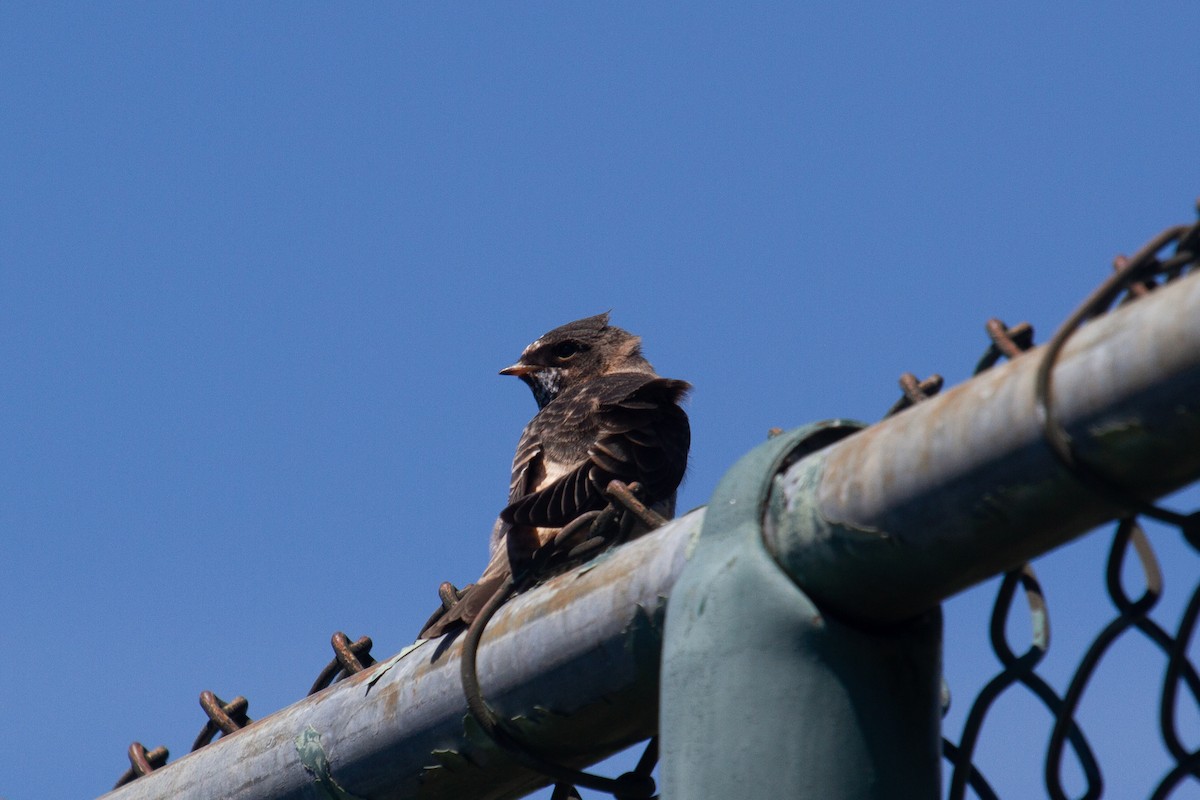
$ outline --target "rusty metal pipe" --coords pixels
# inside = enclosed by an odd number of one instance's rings
[[[391,798],[517,798],[547,783],[546,779],[515,764],[466,721],[467,711],[459,676],[460,636],[421,643],[105,795],[106,800],[147,800],[151,798],[255,800],[322,797]],[[542,751],[574,767],[585,767],[657,732],[658,660],[665,600],[685,560],[685,549],[699,530],[704,510],[698,510],[508,602],[488,626],[479,655],[479,673],[489,704],[524,728]]]
[[[818,604],[852,618],[884,623],[916,616],[953,594],[1049,550],[1124,512],[1120,503],[1070,473],[1046,445],[1035,408],[1035,375],[1044,351],[1040,347],[795,464],[777,479],[763,526],[768,545],[789,574]],[[1174,282],[1087,324],[1069,340],[1054,366],[1054,407],[1080,459],[1125,489],[1146,499],[1160,497],[1200,478],[1200,273]]]
[[[850,617],[884,622],[914,617],[951,594],[1056,546],[1121,511],[1070,476],[1043,444],[1034,410],[1033,379],[1039,356],[1032,352],[800,461],[773,479],[764,517],[764,539],[789,574],[819,605]],[[385,798],[519,797],[547,781],[522,768],[463,724],[467,712],[458,675],[460,642],[439,640],[418,645],[106,795],[111,800],[224,797],[245,800],[320,796]],[[543,752],[580,768],[656,731],[663,609],[705,515],[698,511],[513,600],[492,620],[480,651],[480,675],[490,705],[513,720]],[[1087,325],[1066,347],[1055,375],[1058,410],[1081,456],[1133,491],[1157,497],[1200,475],[1200,275],[1176,282]]]
[[[1134,505],[1200,477],[1200,279],[1199,274],[1154,292],[1078,331],[1055,362],[1042,362],[1052,347],[1022,355],[1012,347],[1013,362],[862,431],[837,420],[784,433],[750,452],[724,476],[707,509],[705,526],[671,597],[663,656],[660,735],[663,800],[714,800],[732,797],[936,798],[940,796],[941,601],[971,584],[1020,564]],[[1053,419],[1066,425],[1070,458],[1062,458],[1044,441],[1036,379],[1041,363],[1054,366]]]

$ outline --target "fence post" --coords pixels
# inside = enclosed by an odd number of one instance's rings
[[[794,460],[862,427],[854,423],[835,421],[804,427],[778,436],[750,452],[723,478],[712,498],[693,554],[675,587],[668,609],[662,671],[660,718],[663,800],[701,800],[738,797],[838,798],[844,800],[875,798],[934,798],[940,795],[940,722],[941,618],[939,608],[906,622],[865,629],[834,618],[813,603],[776,562],[765,546],[762,526],[772,483]]]

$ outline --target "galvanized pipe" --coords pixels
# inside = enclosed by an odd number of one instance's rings
[[[1071,474],[1050,454],[1035,411],[1035,374],[1043,353],[1037,348],[792,466],[777,482],[764,523],[766,539],[787,572],[819,605],[852,618],[881,622],[911,618],[964,588],[1023,563],[1122,513],[1122,507]],[[1053,404],[1080,457],[1122,487],[1153,499],[1200,479],[1200,274],[1190,275],[1089,323],[1070,339],[1055,366]]]
[[[839,423],[794,430],[753,450],[726,474],[713,497],[696,548],[672,593],[664,648],[660,731],[663,800],[723,800],[730,797],[840,798],[846,800],[940,797],[939,683],[941,672],[940,602],[961,589],[1048,550],[1122,510],[1067,470],[1043,441],[1033,385],[1044,351],[1035,351],[870,428],[853,433]],[[1200,476],[1200,280],[1197,274],[1088,325],[1070,342],[1055,365],[1056,411],[1080,460],[1136,496],[1157,497]],[[820,450],[832,432],[849,435]]]
[[[937,609],[905,623],[865,629],[830,616],[787,576],[764,545],[763,513],[775,476],[797,451],[808,452],[853,427],[835,421],[791,431],[754,449],[724,476],[713,497],[696,548],[673,591],[668,614],[663,658],[660,733],[663,800],[718,800],[765,797],[859,800],[936,799],[940,777],[939,684],[941,673],[941,617]]]
[[[108,800],[188,799],[279,800],[286,798],[446,798],[516,798],[546,784],[546,779],[514,764],[469,722],[459,676],[460,636],[421,643],[104,796]],[[703,518],[702,508],[508,602],[488,626],[479,654],[479,673],[489,704],[524,728],[540,750],[576,767],[587,766],[657,731],[658,665],[665,602]]]
[[[1074,481],[1043,446],[1033,414],[1032,378],[1037,351],[771,475],[762,518],[770,552],[791,584],[840,617],[886,623],[935,613],[939,600],[1065,541],[1120,511]],[[458,679],[458,642],[424,642],[105,796],[112,799],[173,798],[428,797],[515,798],[545,783],[464,728],[465,705]],[[514,600],[492,622],[480,653],[480,671],[490,704],[523,727],[539,746],[575,767],[589,764],[659,728],[656,704],[663,609],[705,515],[697,512]],[[1170,285],[1085,327],[1067,347],[1055,378],[1061,414],[1082,455],[1136,491],[1155,497],[1200,477],[1200,275]],[[925,617],[893,651],[900,664],[916,656],[921,664],[911,674],[910,720],[929,719],[937,650],[936,621]],[[829,744],[819,716],[808,716],[802,738],[819,754]],[[838,674],[828,672],[808,695],[838,700],[820,687],[836,688]],[[730,769],[737,747],[719,750],[711,770]],[[742,753],[759,770],[773,769],[762,753]],[[695,706],[668,708],[671,713],[702,714],[704,697]],[[868,753],[887,738],[867,736],[858,743]],[[922,764],[927,760],[929,722],[924,722]],[[847,659],[862,642],[856,639],[836,657]],[[693,736],[707,735],[704,725],[692,724]],[[674,745],[664,737],[664,759]]]

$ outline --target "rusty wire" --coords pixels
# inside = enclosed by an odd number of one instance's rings
[[[200,705],[209,718],[197,736],[191,748],[193,752],[208,744],[220,735],[228,735],[248,725],[251,721],[247,714],[248,702],[245,697],[238,696],[227,704],[211,691],[203,691],[200,696]]]
[[[923,380],[918,380],[913,373],[903,373],[898,380],[903,396],[884,414],[885,418],[892,416],[910,407],[926,400],[936,395],[943,388],[944,380],[941,375],[935,374]]]
[[[1115,272],[1083,302],[1042,350],[1034,397],[1047,446],[1079,482],[1107,501],[1128,510],[1117,524],[1107,561],[1105,586],[1117,613],[1094,638],[1076,666],[1065,692],[1060,696],[1034,671],[1049,647],[1049,618],[1044,596],[1030,564],[1009,573],[1002,579],[993,610],[990,643],[1003,668],[974,698],[958,743],[943,739],[943,755],[953,767],[948,795],[951,800],[964,798],[968,786],[982,800],[999,797],[971,759],[989,709],[1004,691],[1020,683],[1045,705],[1053,718],[1044,767],[1044,780],[1049,798],[1064,800],[1069,796],[1062,782],[1062,759],[1069,746],[1087,784],[1079,800],[1095,800],[1103,795],[1103,773],[1076,717],[1081,698],[1100,663],[1121,636],[1136,630],[1167,655],[1159,711],[1161,737],[1175,765],[1162,777],[1151,796],[1155,800],[1167,797],[1186,777],[1200,778],[1200,750],[1190,750],[1183,744],[1176,717],[1176,699],[1182,684],[1200,703],[1200,675],[1187,657],[1188,644],[1197,632],[1200,618],[1200,582],[1196,587],[1176,631],[1170,633],[1147,616],[1163,593],[1162,573],[1138,516],[1147,516],[1178,528],[1192,549],[1200,551],[1200,512],[1185,514],[1160,508],[1119,485],[1079,458],[1053,410],[1053,367],[1068,338],[1086,321],[1104,313],[1124,294],[1120,304],[1136,301],[1157,287],[1195,269],[1200,259],[1200,224],[1166,229],[1130,258],[1115,258]],[[1002,357],[1012,358],[1032,347],[1032,330],[1023,324],[1010,329],[994,319],[987,324],[992,343],[976,370],[988,369]],[[1021,586],[1032,618],[1033,642],[1019,657],[1006,640],[1006,623]],[[1133,600],[1121,583],[1122,568],[1131,549],[1140,564],[1146,589]],[[1172,244],[1175,250],[1167,256],[1159,255]]]
[[[1181,528],[1186,533],[1200,524],[1200,514],[1185,515],[1159,507],[1137,496],[1080,458],[1075,451],[1070,437],[1057,419],[1053,405],[1053,369],[1064,345],[1084,322],[1106,312],[1121,294],[1137,283],[1142,294],[1161,278],[1164,282],[1177,279],[1200,258],[1200,225],[1180,225],[1165,230],[1149,242],[1131,258],[1117,258],[1115,272],[1096,289],[1071,315],[1045,347],[1036,377],[1035,394],[1036,410],[1045,440],[1056,457],[1078,479],[1106,500],[1113,501],[1131,511]],[[1159,257],[1161,252],[1174,243],[1175,252],[1164,260]],[[1136,294],[1127,294],[1127,300],[1136,299]]]
[[[978,797],[986,799],[997,797],[983,775],[971,761],[985,715],[992,704],[1008,687],[1018,682],[1023,683],[1045,702],[1052,692],[1047,685],[1033,674],[1033,669],[1045,653],[1049,643],[1049,622],[1044,598],[1031,565],[1026,564],[1010,572],[1003,579],[994,608],[990,630],[992,644],[1005,669],[984,686],[972,705],[959,743],[955,744],[943,737],[943,753],[954,766],[951,778],[949,798],[963,798],[968,783]],[[1013,359],[1033,347],[1033,329],[1026,321],[1010,328],[1000,320],[994,318],[988,320],[984,328],[992,342],[975,367],[976,375],[990,368],[1003,358]],[[1034,639],[1029,649],[1018,658],[1005,640],[1006,623],[1018,582],[1023,589],[1032,619]]]
[[[578,798],[575,784],[609,792],[618,800],[642,800],[654,796],[655,784],[650,775],[657,761],[657,738],[650,739],[636,769],[615,779],[596,776],[559,765],[534,753],[503,725],[483,699],[474,665],[478,644],[488,620],[517,587],[511,580],[485,606],[466,634],[463,661],[463,682],[469,708],[489,736],[519,762],[556,780],[555,797]],[[611,502],[605,509],[587,513],[561,530],[550,545],[540,550],[530,568],[521,577],[522,587],[597,554],[601,550],[624,541],[638,523],[649,531],[666,521],[638,498],[638,485],[613,481],[605,491]],[[376,663],[370,652],[373,640],[365,636],[352,643],[343,632],[334,633],[330,642],[335,656],[317,677],[307,694],[311,695]],[[190,749],[196,751],[222,735],[227,735],[250,724],[247,699],[239,696],[227,703],[208,690],[200,694],[200,704],[208,718]],[[133,742],[128,751],[131,767],[118,779],[114,789],[166,765],[169,754],[164,746],[149,751],[139,742]],[[463,593],[447,583],[439,589],[444,608],[449,608]]]
[[[331,646],[334,652],[334,659],[322,670],[307,694],[311,695],[376,663],[370,652],[373,645],[371,637],[364,636],[352,643],[344,632],[338,631],[331,637]]]
[[[1117,524],[1107,562],[1106,587],[1117,614],[1095,637],[1076,666],[1066,691],[1059,696],[1035,671],[1049,647],[1049,613],[1032,565],[1027,564],[1003,576],[994,605],[990,628],[992,648],[1003,667],[975,697],[957,743],[943,738],[943,755],[952,767],[949,800],[964,799],[968,787],[982,800],[999,797],[972,758],[990,707],[1009,688],[1021,684],[1048,708],[1054,721],[1046,752],[1044,779],[1049,796],[1055,800],[1068,798],[1061,781],[1062,759],[1069,746],[1088,786],[1079,800],[1095,800],[1103,795],[1103,773],[1075,715],[1096,668],[1121,636],[1136,630],[1166,654],[1159,713],[1160,736],[1174,763],[1155,788],[1151,800],[1166,798],[1188,776],[1200,780],[1200,751],[1185,747],[1175,712],[1181,685],[1200,703],[1200,673],[1187,657],[1188,646],[1200,629],[1200,582],[1196,587],[1174,633],[1148,618],[1163,592],[1161,569],[1137,516],[1146,516],[1178,528],[1192,549],[1200,552],[1200,511],[1187,514],[1162,508],[1134,494],[1080,458],[1053,411],[1053,368],[1068,339],[1080,326],[1117,305],[1132,302],[1191,271],[1200,263],[1200,223],[1166,229],[1132,256],[1114,259],[1114,272],[1072,314],[1043,349],[1035,383],[1035,405],[1045,440],[1056,457],[1079,481],[1107,501],[1128,511]],[[575,770],[539,755],[485,703],[476,668],[478,646],[490,617],[514,592],[626,539],[636,523],[651,530],[666,521],[638,500],[636,489],[615,481],[608,487],[609,504],[604,510],[587,513],[563,529],[538,555],[532,567],[495,593],[466,632],[460,673],[469,711],[490,738],[522,764],[556,781],[552,800],[579,799],[578,785],[613,794],[616,800],[643,800],[655,794],[652,772],[657,761],[657,737],[650,738],[636,769],[614,779]],[[332,637],[334,657],[312,685],[309,695],[374,664],[369,636],[352,643],[340,631]],[[192,746],[193,751],[250,723],[247,700],[239,696],[228,704],[206,690],[199,700],[209,718]],[[976,374],[990,368],[1003,358],[1014,359],[1033,347],[1033,329],[1025,322],[1010,328],[995,318],[984,326],[991,342],[976,366]],[[884,416],[894,415],[937,394],[944,382],[939,374],[920,380],[908,372],[900,377],[902,396]],[[135,741],[127,752],[131,765],[113,787],[122,786],[165,765],[170,753],[162,746],[149,750]],[[1006,639],[1007,622],[1021,588],[1034,631],[1030,645],[1019,656]],[[1121,570],[1131,549],[1139,560],[1146,586],[1140,597],[1132,599],[1121,583]],[[462,594],[448,583],[440,591],[444,608],[450,607]]]
[[[577,785],[612,794],[616,800],[644,800],[655,797],[656,786],[651,774],[657,762],[657,736],[650,739],[636,768],[616,778],[597,775],[565,766],[539,753],[496,713],[484,699],[477,669],[478,648],[487,625],[498,609],[516,592],[544,579],[557,568],[572,565],[626,539],[634,526],[639,522],[647,529],[658,527],[666,520],[648,507],[638,498],[639,485],[613,480],[605,490],[610,502],[605,509],[586,513],[564,527],[549,544],[537,551],[530,566],[507,579],[502,587],[491,596],[467,629],[460,660],[460,677],[469,712],[487,736],[518,763],[555,781],[552,800],[568,800],[579,797]]]
[[[210,691],[203,691],[198,700],[208,719],[193,742],[191,751],[195,751],[207,745],[220,736],[230,734],[252,723],[247,713],[249,704],[245,697],[239,696],[227,703]],[[313,694],[376,663],[371,654],[372,640],[365,636],[352,643],[344,632],[333,633],[331,641],[334,657],[318,676],[308,693]],[[168,762],[169,750],[162,746],[148,750],[138,741],[130,745],[128,753],[131,766],[116,782],[114,790],[163,766]]]
[[[168,761],[169,751],[165,746],[160,746],[148,751],[140,742],[133,742],[128,749],[128,755],[131,765],[130,769],[123,773],[114,785],[114,789],[118,788],[163,766]]]

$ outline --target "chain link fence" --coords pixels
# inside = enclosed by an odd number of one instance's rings
[[[947,798],[960,800],[970,793],[983,800],[1000,797],[973,760],[980,737],[998,700],[1008,691],[1025,691],[1048,711],[1050,722],[1042,770],[1046,796],[1055,800],[1075,797],[1090,800],[1104,796],[1104,772],[1078,714],[1082,700],[1100,665],[1124,636],[1142,636],[1162,654],[1158,677],[1158,726],[1162,744],[1173,763],[1147,794],[1154,800],[1171,796],[1190,777],[1200,780],[1200,748],[1188,747],[1179,723],[1182,695],[1189,692],[1193,709],[1200,708],[1200,676],[1188,655],[1200,616],[1200,579],[1195,582],[1180,621],[1170,630],[1150,617],[1164,593],[1163,573],[1140,518],[1149,517],[1163,524],[1165,534],[1174,529],[1195,556],[1200,548],[1200,512],[1183,513],[1155,506],[1125,492],[1072,452],[1068,436],[1054,425],[1049,380],[1053,363],[1064,342],[1083,322],[1106,312],[1112,305],[1131,302],[1194,269],[1200,260],[1200,224],[1167,229],[1130,258],[1117,257],[1113,274],[1071,316],[1049,344],[1039,376],[1038,397],[1047,442],[1065,466],[1096,493],[1128,510],[1113,528],[1104,575],[1107,598],[1114,611],[1079,657],[1064,690],[1058,691],[1037,672],[1050,646],[1050,615],[1046,597],[1031,563],[1006,574],[999,583],[989,626],[990,645],[1001,667],[972,701],[957,741],[943,739],[943,754],[951,766]],[[1013,358],[1033,346],[1032,329],[1024,324],[1010,330],[994,319],[987,326],[993,342],[975,372],[989,368],[1001,357]],[[1009,621],[1023,600],[1028,613],[1032,639],[1025,647],[1009,640]],[[1123,584],[1124,567],[1132,555],[1140,569],[1145,588],[1134,598]],[[1064,762],[1069,750],[1085,783],[1082,793],[1073,794],[1064,786]]]
[[[1147,795],[1154,800],[1169,797],[1191,778],[1200,781],[1200,747],[1189,746],[1181,722],[1181,704],[1188,695],[1194,708],[1200,708],[1200,674],[1189,657],[1200,615],[1200,578],[1190,589],[1190,597],[1176,626],[1165,626],[1150,617],[1165,592],[1162,570],[1141,520],[1148,517],[1177,532],[1194,556],[1200,553],[1200,511],[1187,513],[1165,509],[1133,496],[1077,456],[1066,433],[1056,423],[1053,407],[1053,364],[1064,343],[1082,324],[1120,304],[1132,302],[1193,270],[1200,261],[1200,224],[1168,228],[1130,258],[1116,258],[1114,274],[1100,285],[1046,345],[1038,382],[1037,404],[1047,445],[1079,481],[1107,500],[1127,509],[1112,530],[1104,582],[1113,612],[1080,655],[1064,690],[1057,690],[1038,671],[1049,648],[1050,617],[1047,601],[1032,564],[1027,564],[1000,579],[989,626],[991,647],[1001,667],[970,702],[964,723],[956,738],[943,738],[943,755],[948,765],[946,796],[952,800],[973,796],[986,800],[1001,796],[977,762],[978,746],[998,701],[1008,692],[1024,692],[1047,709],[1050,719],[1044,756],[1044,783],[1047,798],[1093,800],[1105,795],[1104,773],[1078,709],[1101,664],[1125,637],[1142,637],[1161,654],[1160,664],[1155,667],[1159,698],[1158,733],[1171,764]],[[554,781],[553,800],[581,797],[576,784],[623,798],[651,798],[656,790],[651,775],[657,756],[657,739],[649,740],[635,769],[615,780],[567,769],[534,752],[487,707],[475,670],[475,651],[490,616],[518,585],[498,595],[467,633],[461,677],[468,708],[485,733],[522,763]],[[610,486],[611,506],[567,527],[529,575],[518,577],[528,586],[625,540],[635,520],[648,529],[660,523],[637,499],[637,487]],[[226,702],[207,690],[199,698],[207,718],[192,747],[193,751],[252,723],[244,696]],[[340,631],[332,637],[333,660],[321,671],[308,693],[313,694],[374,664],[368,636],[353,642]],[[1034,330],[1026,322],[1010,327],[993,318],[985,327],[990,343],[975,369],[978,374],[1002,360],[1017,358],[1034,346]],[[127,751],[131,766],[116,783],[119,787],[167,764],[168,752],[163,746],[150,749],[135,741]],[[923,380],[907,373],[900,378],[902,397],[884,416],[894,415],[935,395],[944,383],[937,374]],[[1009,641],[1009,623],[1022,605],[1027,609],[1032,637],[1027,646]],[[1068,753],[1083,775],[1084,791],[1074,795],[1065,788],[1063,774]],[[1145,587],[1132,595],[1122,582],[1127,564],[1137,562]],[[443,592],[445,603],[456,598],[455,592]]]

